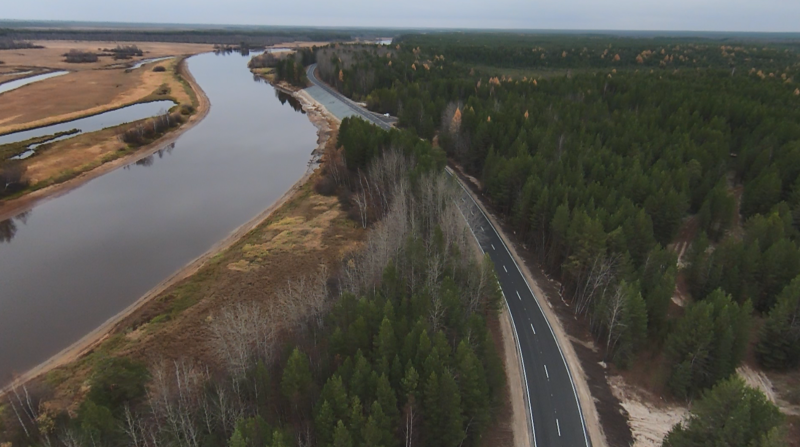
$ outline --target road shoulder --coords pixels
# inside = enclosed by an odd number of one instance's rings
[[[514,243],[510,240],[497,220],[484,204],[481,197],[475,194],[469,181],[464,179],[462,171],[456,167],[454,170],[461,181],[470,186],[467,190],[495,228],[505,243],[534,293],[537,300],[551,326],[569,367],[578,396],[586,427],[591,442],[594,447],[607,447],[608,443],[600,421],[598,411],[587,380],[587,376],[571,341],[563,327],[561,321],[556,314],[542,289],[534,278],[527,264],[518,254]]]

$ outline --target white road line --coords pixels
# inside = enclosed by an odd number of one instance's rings
[[[518,291],[516,291],[516,293],[518,297],[518,298],[521,302],[521,297]]]
[[[556,418],[557,428],[558,432],[558,436],[561,437],[560,426],[558,418]]]
[[[484,230],[482,226],[480,226],[481,232],[485,231]]]
[[[506,267],[505,266],[504,264],[503,266],[504,270],[507,274],[508,272],[508,271]]]
[[[536,332],[534,327],[532,323],[531,322],[531,327],[534,335],[536,335]]]
[[[545,364],[544,367],[547,379],[549,380],[549,374],[547,368],[547,367]]]
[[[582,430],[584,438],[584,445],[588,447],[590,445],[586,428],[585,420],[578,396],[574,380],[571,374],[570,368],[563,353],[563,351],[557,339],[550,323],[545,315],[545,321],[554,340],[559,351],[559,353],[566,368],[570,383],[573,390],[573,394],[581,420]],[[490,222],[488,218],[475,200],[468,192],[462,183],[459,181],[459,185],[468,195],[471,200],[483,215],[486,220]],[[534,293],[529,284],[525,281],[530,292],[534,300],[543,316],[544,312]],[[493,226],[492,229],[500,240],[502,245],[505,247],[509,254],[511,253],[504,241]],[[512,260],[521,274],[521,270],[512,256]],[[533,424],[532,410],[530,416],[532,427]],[[534,432],[534,445],[536,444],[535,431]],[[526,390],[530,396],[529,389],[528,391],[526,382]],[[524,370],[524,362],[523,364],[523,372]],[[513,317],[511,319],[513,324]],[[451,169],[449,172],[452,173]]]
[[[496,250],[493,244],[491,244],[492,248],[492,249],[496,251]]]

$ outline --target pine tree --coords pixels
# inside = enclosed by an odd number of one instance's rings
[[[326,446],[332,443],[333,441],[335,425],[334,421],[336,420],[333,410],[327,400],[324,400],[315,418],[314,423],[317,440],[319,445]]]
[[[777,299],[777,304],[770,312],[759,333],[759,341],[757,347],[757,353],[759,361],[763,366],[773,369],[786,369],[796,367],[800,361],[800,276],[797,276],[789,285],[785,287]]]
[[[441,432],[440,443],[441,447],[457,447],[462,443],[465,437],[463,426],[463,418],[460,392],[453,376],[448,370],[445,370],[440,381],[439,406],[441,409],[440,420],[442,425],[440,428]]]
[[[283,377],[281,383],[281,389],[284,395],[292,404],[296,410],[307,395],[310,386],[312,382],[312,377],[307,356],[296,347],[290,356],[284,369]]]
[[[379,377],[377,384],[376,395],[377,400],[381,405],[383,412],[392,424],[398,424],[399,412],[397,405],[397,398],[395,392],[390,383],[387,376],[384,374]]]
[[[348,429],[341,420],[339,420],[334,431],[334,436],[333,447],[353,447],[354,444],[349,430]]]
[[[733,377],[718,384],[703,394],[702,398],[693,404],[691,414],[687,422],[678,424],[669,432],[662,446],[669,447],[719,446],[742,446],[775,445],[775,434],[773,430],[781,423],[782,417],[777,407],[767,400],[766,396],[758,390],[748,387],[740,377]]]

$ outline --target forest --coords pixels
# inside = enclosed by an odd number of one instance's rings
[[[672,398],[699,399],[732,377],[753,343],[760,367],[784,371],[797,368],[800,358],[800,93],[797,82],[800,66],[797,44],[725,41],[493,35],[451,34],[400,36],[389,49],[354,45],[323,48],[316,54],[321,78],[374,111],[398,115],[402,127],[443,148],[450,160],[481,181],[481,190],[526,246],[532,249],[544,269],[559,278],[575,313],[583,317],[608,358],[620,369],[654,356]],[[680,304],[673,301],[678,283],[685,284],[690,299]],[[667,445],[680,445],[675,434]]]

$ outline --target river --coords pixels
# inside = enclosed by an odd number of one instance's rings
[[[306,171],[312,149],[316,148],[316,129],[285,96],[279,99],[270,84],[256,82],[247,68],[248,59],[237,54],[225,55],[203,54],[187,59],[189,69],[210,100],[212,106],[206,118],[178,138],[173,147],[169,147],[155,155],[99,177],[62,196],[40,204],[21,217],[0,224],[0,384],[7,383],[14,373],[22,373],[61,351],[121,311],[166,278],[275,202]]]

